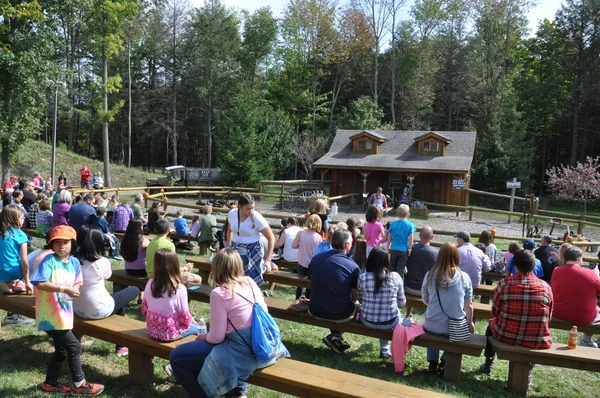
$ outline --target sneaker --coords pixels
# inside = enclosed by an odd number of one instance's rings
[[[581,346],[585,347],[598,348],[598,344],[592,340],[590,339],[589,343],[582,339],[579,343],[578,345]]]
[[[33,326],[35,322],[33,319],[27,318],[19,314],[13,314],[11,315],[6,317],[4,321],[4,326],[7,327],[24,327]]]
[[[15,294],[22,293],[26,292],[26,286],[24,282],[23,281],[19,281],[14,285],[13,289],[13,293]]]
[[[90,383],[86,381],[79,387],[75,387],[74,384],[71,390],[72,394],[77,395],[88,395],[93,396],[98,395],[104,391],[104,385],[95,383]]]
[[[121,255],[117,254],[117,255],[111,257],[115,260],[119,261],[123,261],[123,257]]]
[[[170,363],[167,363],[164,367],[163,365],[163,370],[164,370],[166,374],[169,379],[174,381],[175,379],[173,373],[172,367],[171,367]]]
[[[128,348],[126,347],[120,347],[115,350],[115,352],[116,356],[120,357],[127,356],[129,352]]]
[[[382,359],[387,359],[391,358],[391,353],[389,352],[380,352],[379,358],[380,357]]]
[[[13,286],[11,282],[2,282],[4,286],[3,288],[4,292],[4,294],[13,294]]]
[[[62,395],[66,395],[71,394],[71,388],[64,386],[63,386],[59,384],[55,386],[49,385],[44,382],[39,385],[38,386],[38,390],[45,393],[52,393]]]
[[[268,290],[264,290],[263,293],[264,296],[267,297],[273,297],[273,293],[272,292]]]
[[[494,358],[486,358],[485,362],[480,368],[482,372],[483,373],[489,376],[491,373],[493,366]]]
[[[350,348],[350,344],[343,340],[340,336],[331,334],[323,338],[323,342],[331,349],[335,352],[340,354],[342,353],[349,348]]]
[[[88,347],[94,344],[94,340],[91,340],[86,337],[87,336],[82,336],[80,340],[80,343],[81,347]]]
[[[437,370],[437,374],[438,376],[442,376],[444,375],[445,365],[445,360],[441,360],[438,366]]]

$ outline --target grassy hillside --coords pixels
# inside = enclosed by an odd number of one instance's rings
[[[50,176],[51,168],[51,146],[46,144],[42,141],[28,140],[21,149],[13,158],[11,164],[11,174],[29,179],[33,178],[33,173],[39,171],[46,180]],[[70,152],[63,148],[57,148],[56,165],[56,179],[61,171],[65,171],[69,185],[78,186],[80,180],[79,171],[83,163],[93,172],[99,171],[103,173],[104,169],[103,162],[95,160]],[[144,186],[147,177],[152,176],[148,173],[140,169],[134,168],[129,169],[121,165],[111,164],[111,169],[112,185],[115,187],[123,187]]]

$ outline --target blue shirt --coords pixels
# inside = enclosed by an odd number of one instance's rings
[[[24,232],[15,228],[9,228],[4,239],[0,238],[0,282],[7,282],[23,278],[23,275],[21,267],[20,246],[24,243],[28,243],[28,238]]]
[[[533,274],[539,278],[541,279],[544,277],[544,273],[542,265],[540,261],[536,257],[535,262],[535,266],[533,270]],[[513,262],[514,256],[509,259],[506,269],[507,272],[511,272],[512,275],[514,275],[518,272],[515,266],[513,266]]]
[[[410,221],[406,220],[395,220],[391,225],[388,232],[392,235],[392,244],[390,248],[392,250],[407,252],[408,250],[408,240],[410,235],[416,232],[416,228]]]
[[[174,220],[174,226],[177,234],[182,235],[186,235],[190,233],[189,229],[187,227],[187,220],[181,217],[179,217]]]
[[[90,205],[84,202],[82,202],[72,205],[69,211],[68,216],[69,225],[77,232],[82,225],[86,224],[90,224],[93,222],[93,218],[96,214],[96,210]]]
[[[101,227],[102,232],[106,234],[109,233],[109,227],[108,223],[105,218],[102,218],[98,217],[95,219],[95,223]]]
[[[311,297],[309,309],[312,315],[325,319],[340,320],[349,317],[354,311],[355,305],[351,297],[351,289],[357,289],[358,279],[360,272],[358,265],[353,260],[343,253],[333,250],[314,256],[309,265],[309,272],[311,283]]]

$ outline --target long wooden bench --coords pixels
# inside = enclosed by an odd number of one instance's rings
[[[289,394],[307,397],[313,396],[326,397],[362,397],[371,396],[375,393],[393,397],[417,398],[422,397],[440,398],[448,395],[371,378],[284,358],[278,360],[275,365],[256,371],[248,382],[259,386]],[[74,326],[80,332],[90,336],[129,348],[129,374],[136,383],[147,383],[154,378],[153,357],[168,359],[171,350],[180,344],[193,341],[194,335],[175,342],[164,343],[151,339],[145,331],[145,323],[126,317],[112,316],[105,319],[92,321],[75,318]],[[19,295],[21,296],[0,296],[0,308],[29,317],[35,317],[34,300],[32,296]]]
[[[416,337],[412,344],[418,346],[446,350],[446,364],[444,378],[451,380],[459,380],[462,360],[462,355],[467,355],[479,357],[486,343],[485,336],[473,334],[468,342],[450,343],[448,338],[427,334]],[[369,328],[359,322],[336,323],[318,319],[308,314],[288,310],[290,303],[289,301],[271,298],[264,298],[270,313],[275,318],[312,325],[375,338],[391,340],[393,331],[387,330],[377,330]],[[136,286],[143,290],[147,282],[147,278],[130,276],[123,270],[114,270],[110,279],[113,283],[113,290],[118,291],[128,286]],[[208,303],[211,289],[209,286],[203,285],[196,290],[188,290],[188,299]]]
[[[502,343],[490,337],[490,341],[499,359],[508,360],[509,364],[508,387],[510,391],[524,397],[527,395],[529,380],[530,363],[589,371],[600,372],[600,351],[596,348],[578,346],[575,350],[571,350],[564,344],[553,343],[551,348],[547,349],[530,349]]]
[[[505,276],[504,274],[488,271],[482,271],[482,279],[486,279],[494,281],[498,281],[502,280]]]
[[[310,280],[301,277],[296,273],[284,271],[274,271],[263,274],[264,281],[305,288],[310,288]],[[208,277],[211,269],[211,264],[209,260],[203,257],[195,256],[186,257],[186,261],[191,262],[199,272],[203,278],[203,281],[209,281]],[[496,286],[486,285],[481,285],[474,290],[474,295],[481,295],[481,302],[488,305],[492,296]],[[276,260],[276,264],[279,266],[280,262]]]

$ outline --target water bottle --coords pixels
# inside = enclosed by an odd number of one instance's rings
[[[215,253],[212,253],[212,251],[209,257],[210,261],[212,262],[215,256]]]
[[[205,321],[204,318],[200,318],[198,322],[198,333],[199,335],[203,334],[207,334],[208,330],[207,331],[207,326]]]
[[[412,315],[408,315],[403,319],[402,324],[403,327],[411,327]]]
[[[572,328],[569,333],[568,340],[568,344],[567,344],[569,349],[575,349],[577,345],[578,339],[578,331],[577,326],[572,326]]]
[[[332,206],[331,216],[332,215],[337,215],[338,211],[338,207],[337,202],[334,202]]]

